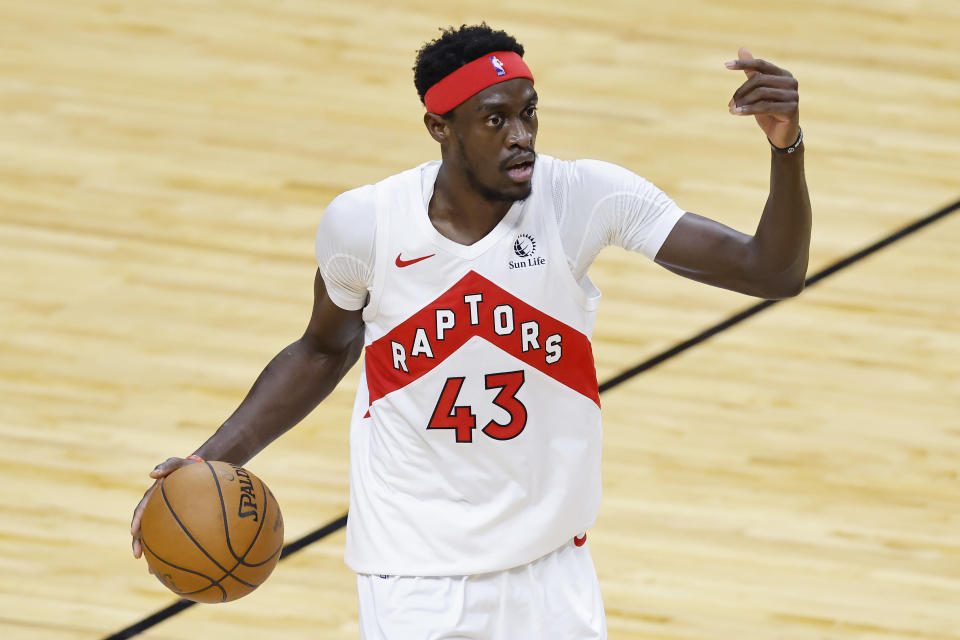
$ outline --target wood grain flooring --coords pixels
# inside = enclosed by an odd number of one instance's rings
[[[0,638],[102,638],[171,603],[172,597],[130,556],[127,524],[151,469],[161,458],[189,453],[230,413],[269,358],[303,331],[310,307],[314,232],[324,207],[337,194],[439,155],[424,130],[410,72],[414,53],[440,26],[485,20],[523,41],[541,98],[539,151],[563,158],[594,157],[625,165],[665,189],[681,206],[744,230],[754,228],[766,195],[769,151],[753,121],[728,115],[726,105],[741,76],[722,67],[743,44],[799,77],[808,176],[815,213],[811,273],[960,197],[960,4],[952,0],[848,0],[763,3],[751,0],[461,2],[134,0],[0,0],[0,596]],[[605,394],[605,504],[590,537],[614,638],[663,639],[943,640],[960,638],[960,303],[960,219],[954,214]],[[342,563],[342,530],[284,561],[264,587],[236,604],[194,607],[142,633],[142,638],[356,638],[355,578]],[[601,381],[685,339],[755,301],[680,279],[638,256],[608,248],[591,271],[603,294],[594,344]],[[250,464],[280,499],[291,541],[342,515],[347,505],[347,428],[356,370],[320,409]]]

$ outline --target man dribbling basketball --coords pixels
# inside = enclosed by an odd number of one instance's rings
[[[770,193],[755,235],[748,236],[681,209],[652,184],[621,167],[593,160],[563,161],[535,153],[538,99],[522,46],[506,33],[481,25],[448,30],[419,50],[414,82],[426,108],[425,128],[440,145],[442,159],[339,195],[325,211],[318,234],[314,308],[305,334],[273,359],[234,413],[194,455],[242,464],[307,415],[331,391],[364,350],[365,357],[351,425],[351,487],[346,562],[358,575],[361,637],[373,639],[582,639],[607,637],[603,607],[585,533],[595,520],[600,498],[600,406],[590,340],[599,294],[586,272],[601,248],[612,243],[643,254],[674,272],[708,284],[766,298],[793,296],[803,289],[812,217],[804,178],[797,84],[789,73],[740,49],[740,58],[726,65],[749,76],[729,104],[734,115],[754,115],[772,145]],[[189,461],[171,457],[150,474],[159,479]],[[142,553],[137,539],[142,501],[132,523],[134,555]]]

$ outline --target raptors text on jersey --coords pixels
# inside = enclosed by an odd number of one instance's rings
[[[369,301],[364,309],[365,333],[364,363],[351,426],[351,490],[346,561],[358,573],[401,575],[460,575],[498,571],[533,561],[567,542],[593,524],[599,506],[601,433],[599,395],[590,340],[599,293],[576,283],[564,258],[549,185],[554,159],[540,155],[536,164],[531,197],[514,205],[500,223],[479,242],[465,247],[444,237],[431,225],[426,208],[439,163],[430,163],[375,184],[377,214],[375,270]],[[429,260],[407,266],[413,258],[430,255]]]

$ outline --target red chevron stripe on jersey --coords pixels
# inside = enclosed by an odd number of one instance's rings
[[[428,373],[461,347],[473,336],[478,336],[600,405],[597,381],[590,340],[583,333],[531,306],[474,271],[470,271],[442,295],[366,348],[366,374],[371,404],[389,393],[402,388]]]

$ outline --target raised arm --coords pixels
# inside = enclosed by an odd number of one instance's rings
[[[741,48],[740,59],[726,63],[728,68],[743,70],[748,78],[735,93],[728,106],[734,115],[753,115],[773,146],[780,149],[793,148],[789,153],[771,149],[771,170],[769,195],[755,234],[751,237],[700,215],[687,213],[677,223],[656,255],[656,262],[676,273],[704,283],[764,298],[783,298],[798,294],[803,288],[807,268],[811,226],[811,208],[804,174],[803,143],[795,144],[800,135],[797,82],[789,72],[763,60],[755,60],[748,50]]]
[[[195,453],[200,458],[243,464],[310,413],[334,388],[358,359],[363,343],[362,311],[346,311],[330,301],[318,269],[315,277],[313,311],[306,330],[300,339],[285,348],[273,358],[257,379],[239,407]],[[134,557],[140,557],[139,525],[144,506],[156,483],[147,491],[135,510],[131,526]],[[152,478],[160,478],[189,462],[182,458],[171,458],[156,467],[150,474]]]

